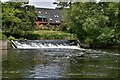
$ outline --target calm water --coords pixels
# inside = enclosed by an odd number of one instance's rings
[[[71,50],[60,49],[50,50],[12,50],[13,49],[7,51],[3,51],[2,61],[3,67],[2,74],[4,79],[5,78],[120,78],[120,50],[98,50],[86,49],[85,51]],[[80,55],[83,54],[82,56]]]

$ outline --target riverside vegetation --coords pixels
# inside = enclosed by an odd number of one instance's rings
[[[35,19],[37,15],[35,11],[35,7],[34,6],[26,5],[28,3],[18,2],[20,3],[12,2],[5,2],[7,3],[2,3],[3,19],[2,18],[3,22],[3,28],[2,26],[3,34],[5,34],[6,35],[9,40],[10,38],[10,40],[15,38],[18,39],[32,39],[30,40],[39,39],[37,40],[44,39],[76,39],[75,35],[71,34],[66,32],[60,31],[60,28],[44,30],[36,30],[35,27]]]
[[[63,7],[69,6],[68,10],[67,8],[66,10],[65,21],[64,25],[65,24],[68,29],[67,31],[71,33],[72,33],[76,34],[78,39],[83,43],[90,44],[92,46],[98,46],[98,47],[102,46],[106,46],[110,45],[111,46],[115,45],[119,46],[120,44],[120,2],[101,2],[97,3],[93,2],[87,2],[83,3],[81,2],[69,3],[61,2],[57,5],[59,5]]]
[[[3,28],[2,26],[3,34],[5,34],[8,38],[10,35],[12,36],[19,39],[19,38],[30,39],[65,39],[67,35],[67,39],[75,39],[75,38],[79,39],[82,43],[89,44],[93,46],[102,46],[115,45],[119,46],[120,42],[120,2],[115,2],[117,3],[111,2],[107,3],[103,2],[97,3],[93,2],[89,3],[76,2],[71,4],[65,3],[60,2],[60,6],[64,7],[69,6],[69,8],[65,9],[66,15],[64,15],[64,21],[61,25],[59,31],[58,28],[56,32],[56,30],[35,30],[35,19],[37,15],[35,11],[35,7],[34,6],[26,5],[26,3],[21,3],[9,2],[5,2],[7,3],[2,3],[3,9],[2,7],[3,15]],[[77,36],[74,36],[75,35]]]

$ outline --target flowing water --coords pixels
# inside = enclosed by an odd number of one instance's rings
[[[21,49],[44,49],[42,48],[47,49],[51,49],[52,48],[53,49],[60,48],[64,49],[62,48],[67,49],[76,49],[81,50],[80,45],[79,47],[79,42],[76,40],[33,40],[35,41],[31,40],[26,40],[28,41],[12,41],[13,45],[14,48]]]
[[[120,78],[120,50],[116,50],[112,49],[112,50],[107,49],[103,50],[83,49],[73,49],[67,48],[69,49],[63,48],[53,48],[49,49],[45,48],[46,49],[12,49],[7,51],[3,51],[2,62],[2,74],[3,78],[14,78],[17,80],[17,78],[39,78]]]

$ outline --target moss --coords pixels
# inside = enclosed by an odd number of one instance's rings
[[[10,36],[8,39],[11,41],[11,40],[15,40],[15,37]]]

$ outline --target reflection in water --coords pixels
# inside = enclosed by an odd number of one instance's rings
[[[8,54],[3,53],[3,78],[119,78],[120,72],[120,65],[119,67],[120,61],[120,55],[119,50],[95,50],[87,49],[84,51],[63,49],[56,49],[54,50],[10,50],[6,53]],[[83,54],[82,56],[80,55]]]

